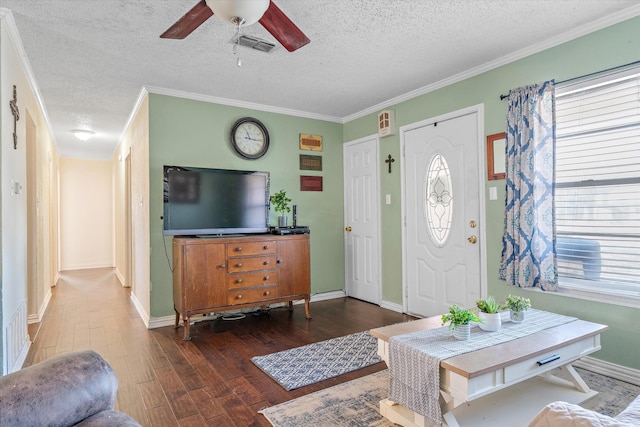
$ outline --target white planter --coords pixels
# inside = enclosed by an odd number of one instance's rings
[[[525,320],[525,315],[526,311],[516,311],[510,310],[510,320],[513,322],[520,323]]]
[[[492,313],[479,312],[478,317],[484,321],[478,324],[482,330],[492,332],[500,330],[501,326],[501,317],[500,313]]]
[[[470,337],[470,331],[471,325],[469,324],[465,324],[463,325],[455,325],[453,331],[453,335],[455,339],[460,340],[468,340]]]

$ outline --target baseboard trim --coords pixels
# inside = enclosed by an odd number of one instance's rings
[[[343,298],[347,296],[345,292],[346,291],[340,290],[336,291],[332,291],[319,293],[311,295],[311,297],[310,301],[313,302],[323,301],[332,299]]]
[[[610,377],[636,385],[640,386],[640,370],[635,369],[616,364],[591,357],[586,356],[572,363],[573,366]]]
[[[400,313],[404,312],[402,305],[401,305],[384,300],[380,302],[380,307],[383,308]]]
[[[140,316],[141,319],[147,328],[147,329],[151,329],[149,325],[150,323],[150,316],[147,314],[142,305],[134,293],[131,293],[130,298],[136,309],[136,310]]]
[[[145,323],[148,329],[152,329],[169,326],[174,326],[175,322],[175,315],[168,315],[170,316],[156,317],[152,317]]]

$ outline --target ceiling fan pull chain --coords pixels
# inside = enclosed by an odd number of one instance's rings
[[[236,25],[236,34],[235,41],[233,49],[233,53],[237,56],[237,66],[241,68],[241,59],[239,53],[239,42],[241,34],[241,25],[246,21],[242,18],[236,17],[231,21]]]

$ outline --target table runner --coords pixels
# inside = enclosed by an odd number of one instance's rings
[[[390,338],[389,368],[390,378],[389,399],[437,423],[443,422],[439,400],[440,387],[439,374],[440,361],[455,356],[513,340],[550,328],[577,320],[575,317],[570,317],[534,309],[527,310],[525,322],[520,323],[510,322],[503,319],[501,330],[494,332],[483,331],[478,326],[472,326],[471,339],[463,341],[456,340],[448,329],[448,326],[396,336]]]

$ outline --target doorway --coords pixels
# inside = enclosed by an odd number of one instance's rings
[[[380,304],[381,286],[380,279],[381,275],[380,236],[379,174],[378,167],[379,161],[377,136],[372,136],[345,143],[343,147],[344,194],[345,283],[347,295],[358,299],[376,304]]]
[[[482,106],[476,106],[406,126],[400,128],[403,157],[403,210],[405,221],[403,237],[404,267],[404,306],[407,313],[423,317],[438,315],[447,312],[451,305],[457,304],[463,307],[473,307],[486,288],[485,254],[484,187],[484,163]]]

